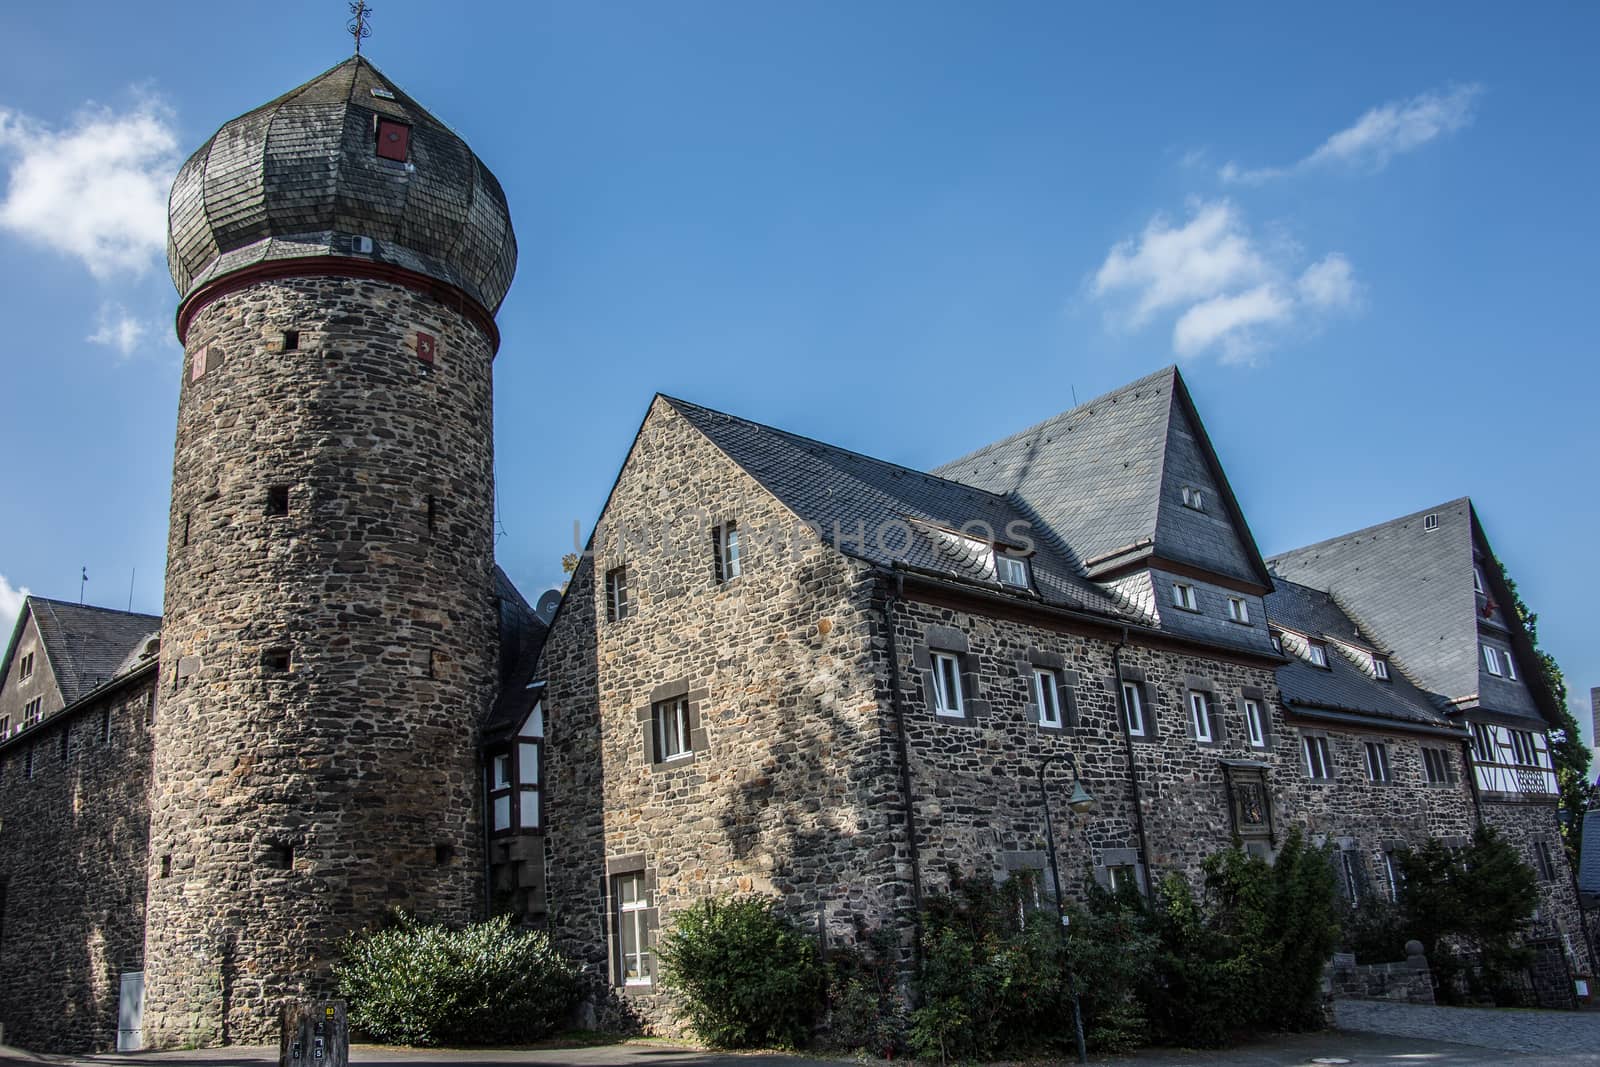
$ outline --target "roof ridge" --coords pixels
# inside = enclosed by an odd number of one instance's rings
[[[112,608],[98,605],[66,601],[30,593],[25,599],[45,604],[79,610],[99,612],[129,617],[148,618],[161,620],[163,616]]]
[[[1070,408],[1047,417],[1007,436],[988,443],[939,465],[938,469],[949,469],[987,452],[1023,439],[1047,426],[1058,422],[1080,412],[1086,412],[1115,398],[1138,390],[1165,376],[1170,381],[1175,379],[1178,369],[1176,364],[1170,364],[1131,382]]]
[[[1471,497],[1464,495],[1393,518],[1307,544],[1286,549],[1275,553],[1266,559],[1268,563],[1288,556],[1297,554],[1401,524],[1455,505],[1464,503],[1471,507]]]
[[[947,485],[959,490],[980,495],[1001,503],[1012,503],[1008,494],[997,493],[962,481],[863,453],[798,433],[681,399],[664,393],[658,393],[661,398],[675,407],[689,407],[761,430],[783,435],[796,441],[818,446],[844,455],[901,471]]]

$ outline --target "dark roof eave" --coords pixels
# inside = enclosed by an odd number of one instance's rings
[[[1303,703],[1286,697],[1284,701],[1285,708],[1300,716],[1358,725],[1445,737],[1457,740],[1466,740],[1471,736],[1467,730],[1446,725],[1436,725],[1389,717],[1360,709],[1338,708]]]
[[[983,602],[1100,628],[1115,633],[1120,631],[1158,641],[1224,653],[1230,656],[1273,667],[1291,662],[1288,658],[1269,652],[1264,652],[1161,630],[1117,616],[1107,615],[1045,603],[1040,600],[999,593],[984,586],[966,582],[909,565],[897,562],[891,567],[874,566],[873,571],[893,577],[902,577],[910,581]]]
[[[62,708],[34,726],[22,730],[0,743],[0,752],[6,751],[22,740],[43,732],[43,727],[76,712],[100,699],[156,672],[159,666],[159,660],[153,659],[148,663],[137,667],[104,683]]]

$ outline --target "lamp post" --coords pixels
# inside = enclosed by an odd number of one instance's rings
[[[1071,753],[1046,755],[1037,770],[1042,805],[1044,809],[1047,846],[1057,914],[1057,930],[1061,954],[1073,1007],[1074,1025],[1079,1064],[1086,1064],[1087,1060],[1080,999],[1075,977],[1066,943],[1066,918],[1063,912],[1063,902],[1048,792],[1045,786],[1045,772],[1052,762],[1063,762],[1074,772],[1073,788],[1068,798],[1069,809],[1076,814],[1086,814],[1094,808],[1095,800],[1082,785],[1075,758]]]

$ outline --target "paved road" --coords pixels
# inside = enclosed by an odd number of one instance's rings
[[[1200,1052],[1154,1048],[1124,1057],[1091,1057],[1095,1064],[1110,1067],[1302,1067],[1319,1061],[1393,1067],[1563,1067],[1600,1064],[1600,1016],[1563,1013],[1482,1011],[1473,1009],[1431,1009],[1421,1012],[1368,1011],[1365,1003],[1352,1012],[1340,1004],[1341,1030],[1314,1034],[1280,1036],[1225,1050]],[[855,1061],[769,1054],[724,1054],[658,1042],[633,1042],[557,1049],[444,1051],[355,1046],[350,1061],[359,1067],[431,1067],[438,1064],[466,1067],[840,1067]],[[0,1047],[0,1060],[66,1067],[253,1067],[276,1064],[276,1049],[249,1048],[77,1057],[28,1057]],[[1441,1041],[1436,1034],[1394,1034],[1357,1031],[1353,1026],[1443,1030],[1454,1040]]]
[[[1345,1030],[1446,1041],[1514,1052],[1550,1055],[1591,1054],[1600,1062],[1600,1013],[1441,1007],[1370,1001],[1338,1001],[1335,1006],[1337,1025]]]

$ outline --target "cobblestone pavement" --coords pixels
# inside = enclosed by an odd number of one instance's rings
[[[1335,1003],[1335,1019],[1342,1030],[1444,1041],[1515,1052],[1549,1055],[1586,1055],[1592,1059],[1579,1059],[1572,1062],[1600,1062],[1600,1013],[1442,1007],[1370,1001],[1343,1000]]]

